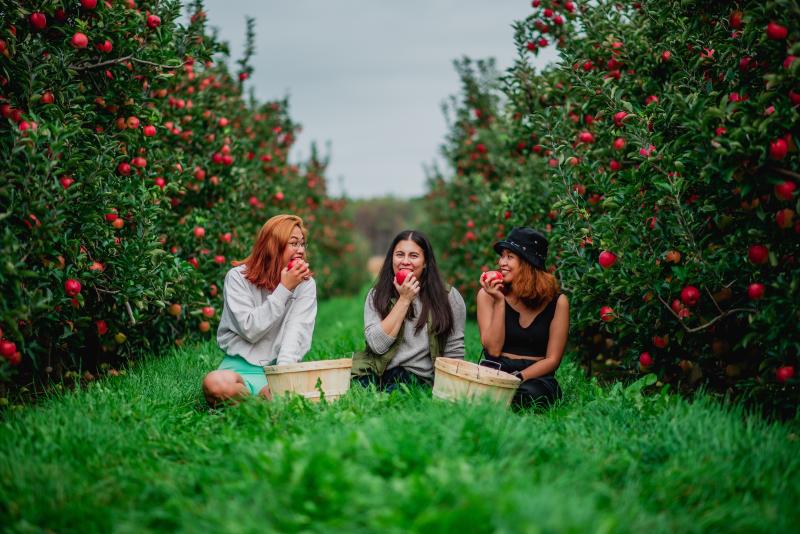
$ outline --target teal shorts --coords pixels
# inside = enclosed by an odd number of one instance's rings
[[[262,367],[250,363],[240,356],[226,355],[217,370],[231,370],[237,372],[243,379],[251,394],[256,395],[267,385],[267,381],[266,376]]]

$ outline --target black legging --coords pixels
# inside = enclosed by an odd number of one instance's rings
[[[542,407],[549,407],[558,399],[562,398],[562,391],[553,374],[527,380],[520,384],[512,400],[512,405],[516,408],[527,408],[534,405]],[[484,354],[485,361],[480,364],[509,373],[521,371],[535,363],[531,360],[506,358],[502,356],[495,357]]]
[[[398,366],[387,370],[380,377],[372,373],[362,376],[356,377],[353,379],[366,388],[370,384],[374,384],[378,389],[387,392],[391,392],[397,388],[399,384],[416,385],[423,385],[430,386],[430,381],[417,375],[403,367]]]

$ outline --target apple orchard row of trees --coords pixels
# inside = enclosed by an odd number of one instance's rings
[[[344,202],[326,196],[325,161],[314,150],[305,164],[290,164],[286,158],[300,128],[289,118],[286,101],[259,103],[243,94],[243,86],[252,72],[253,24],[248,20],[248,46],[233,76],[217,58],[227,56],[226,48],[208,33],[201,1],[190,5],[188,25],[177,25],[182,5],[178,1],[42,0],[30,2],[0,1],[0,244],[3,252],[0,261],[0,384],[26,383],[34,376],[62,376],[65,370],[88,369],[199,336],[212,337],[222,308],[221,287],[225,272],[248,254],[255,234],[267,218],[282,211],[300,214],[310,226],[309,254],[321,295],[351,291],[360,285],[362,266],[354,252],[351,223],[342,215]]]
[[[445,270],[473,304],[480,271],[493,267],[496,258],[490,245],[513,226],[530,225],[546,231],[551,239],[550,261],[571,301],[571,339],[589,370],[607,377],[654,371],[661,381],[691,390],[701,384],[777,403],[798,399],[797,365],[800,354],[800,222],[798,212],[800,109],[800,8],[795,1],[712,3],[691,0],[648,2],[533,0],[531,15],[515,24],[517,58],[512,68],[499,76],[491,61],[458,61],[464,90],[448,105],[449,132],[442,149],[451,171],[433,170],[428,198]],[[559,61],[539,73],[531,67],[531,60],[542,48],[558,46]]]

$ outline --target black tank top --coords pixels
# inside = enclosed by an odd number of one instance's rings
[[[530,325],[526,328],[519,326],[520,314],[506,302],[505,317],[505,339],[501,352],[524,356],[545,356],[549,337],[549,332],[559,295],[558,295],[538,314]]]

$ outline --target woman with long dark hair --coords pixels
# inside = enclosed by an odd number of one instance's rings
[[[566,296],[561,294],[556,278],[545,270],[548,242],[544,235],[530,228],[513,228],[508,236],[494,245],[495,251],[500,255],[498,262],[500,276],[480,276],[481,287],[477,296],[477,317],[485,359],[483,364],[517,375],[522,381],[512,401],[515,407],[527,407],[535,404],[550,405],[563,394],[554,374],[560,364],[567,341],[569,325],[569,304]]]
[[[366,349],[353,355],[353,377],[363,385],[374,383],[379,389],[390,390],[400,383],[431,383],[434,375],[434,360],[440,356],[464,358],[464,328],[466,317],[466,309],[463,299],[456,289],[447,287],[439,272],[431,244],[425,235],[415,230],[404,230],[393,239],[375,285],[367,296],[364,310]]]
[[[310,348],[317,310],[316,286],[305,255],[307,232],[300,217],[284,214],[271,217],[259,231],[250,255],[239,265],[229,270],[225,278],[223,290],[224,307],[217,333],[217,341],[225,355],[218,369],[207,374],[201,385],[208,403],[212,405],[220,401],[253,394],[266,398],[271,398],[263,366],[274,360],[279,364],[298,363]]]

